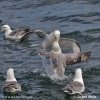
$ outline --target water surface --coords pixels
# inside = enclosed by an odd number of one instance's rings
[[[74,72],[76,68],[82,68],[83,72],[83,76],[86,88],[86,89],[83,95],[95,95],[96,97],[97,98],[93,100],[99,100],[100,98],[100,44],[100,1],[98,0],[0,0],[0,22],[7,24],[16,29],[16,28],[26,26],[30,27],[34,29],[41,29],[49,33],[53,31],[58,28],[61,32],[62,37],[67,37],[72,38],[76,40],[80,43],[82,50],[83,51],[92,51],[92,55],[91,58],[88,63],[82,63],[69,66],[66,70],[65,75],[74,75]],[[2,98],[2,96],[4,96],[2,92],[2,85],[4,82],[6,78],[6,72],[9,67],[13,67],[15,71],[15,75],[18,81],[22,86],[23,93],[19,95],[26,96],[32,96],[32,100],[75,100],[75,98],[70,97],[63,93],[62,88],[70,81],[68,80],[67,80],[59,82],[55,82],[51,80],[46,76],[44,74],[42,66],[42,62],[41,58],[37,55],[32,54],[34,53],[31,52],[37,49],[31,45],[35,43],[37,39],[38,38],[33,35],[26,41],[22,42],[23,43],[18,43],[7,40],[4,38],[4,34],[0,33],[0,86],[1,84],[0,93],[0,100],[7,100]],[[87,100],[92,100],[92,98],[87,98]],[[19,100],[23,100],[22,97],[21,99],[17,99]]]

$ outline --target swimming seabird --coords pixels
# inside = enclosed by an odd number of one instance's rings
[[[27,34],[28,36],[30,32],[31,33],[30,29],[28,28],[17,30],[12,30],[9,25],[3,25],[1,29],[2,30],[0,31],[5,33],[5,38],[13,40],[18,41],[22,40]]]
[[[19,83],[17,81],[14,75],[14,70],[11,68],[10,67],[7,71],[7,76],[6,81],[3,88],[4,92],[12,92],[10,93],[20,92],[21,91],[21,87]]]
[[[43,50],[45,50],[49,48],[51,49],[52,45],[55,40],[55,33],[60,33],[60,31],[58,30],[54,30],[56,31],[49,33],[51,34],[48,34],[45,32],[41,30],[36,30],[34,31],[39,37],[43,38],[43,41],[41,45],[42,45]],[[67,38],[61,38],[60,36],[59,43],[59,44],[63,51],[63,47],[65,52],[67,48],[67,50],[68,52],[68,49],[72,49],[74,53],[75,52],[81,52],[81,48],[79,44],[76,40]],[[65,48],[66,48],[66,49],[65,50]]]
[[[90,58],[91,52],[81,52],[67,53],[63,53],[60,47],[59,42],[58,42],[60,37],[60,33],[58,32],[53,33],[55,34],[55,41],[53,43],[51,52],[46,51],[42,51],[38,53],[41,55],[44,55],[48,57],[50,57],[50,64],[52,67],[55,75],[55,73],[58,75],[63,76],[65,71],[65,67],[68,65],[75,64],[75,63],[84,62],[88,60]]]
[[[84,93],[85,88],[82,76],[82,72],[81,68],[77,68],[79,69],[76,69],[75,73],[75,77],[74,77],[73,81],[64,88],[64,92],[65,92],[70,95],[78,94],[82,94],[83,91]]]

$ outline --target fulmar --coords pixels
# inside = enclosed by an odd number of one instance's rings
[[[20,92],[21,90],[21,86],[17,81],[14,75],[14,70],[11,68],[10,67],[7,71],[7,76],[5,84],[4,82],[4,87],[3,88],[4,92],[11,93]]]
[[[84,82],[82,76],[82,72],[81,68],[77,68],[79,69],[76,69],[75,73],[75,77],[74,77],[73,81],[68,84],[67,85],[64,89],[64,93],[65,92],[70,95],[78,94],[82,94],[82,91],[83,93],[85,89]]]
[[[5,38],[12,40],[19,41],[23,40],[26,36],[27,35],[28,35],[33,32],[34,31],[32,31],[28,28],[16,30],[12,30],[9,25],[3,25],[1,29],[2,30],[0,31],[5,33]]]

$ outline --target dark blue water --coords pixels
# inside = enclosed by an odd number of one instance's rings
[[[75,69],[79,67],[82,68],[84,81],[86,87],[85,91],[83,95],[89,95],[96,96],[96,98],[95,99],[91,98],[85,98],[88,100],[100,100],[100,0],[0,0],[0,22],[7,24],[16,29],[16,28],[26,26],[30,27],[34,29],[41,29],[47,32],[51,32],[55,30],[55,29],[59,29],[61,32],[62,37],[67,37],[75,39],[80,43],[83,52],[84,51],[88,51],[88,50],[92,51],[91,59],[90,59],[88,63],[82,63],[69,66],[66,70],[65,75],[74,75],[74,73]],[[35,36],[33,35],[25,41],[21,43],[18,42],[18,43],[7,40],[4,38],[4,34],[0,33],[0,87],[1,85],[0,92],[0,100],[15,100],[15,99],[6,99],[2,98],[4,95],[2,92],[2,85],[5,81],[6,77],[6,72],[9,67],[13,67],[15,71],[15,75],[18,81],[22,86],[22,88],[23,92],[19,95],[24,96],[29,96],[33,98],[31,99],[27,99],[25,98],[24,100],[78,100],[63,93],[62,88],[68,84],[69,80],[62,81],[58,82],[55,82],[50,79],[46,76],[44,74],[42,67],[42,62],[41,58],[37,55],[33,55],[32,51],[36,50],[36,47],[32,46],[35,42],[40,40]],[[23,100],[21,97],[20,99],[16,99],[16,100]]]

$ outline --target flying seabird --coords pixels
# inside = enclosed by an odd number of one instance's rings
[[[59,31],[55,31],[54,35],[55,33],[55,41],[53,43],[51,52],[45,51],[40,51],[39,53],[40,55],[44,55],[48,57],[50,57],[50,65],[52,68],[54,72],[55,75],[55,73],[59,76],[63,76],[65,71],[65,67],[68,65],[75,64],[76,63],[88,61],[89,57],[90,59],[91,52],[81,52],[67,53],[63,53],[61,49],[58,40],[59,42],[60,36],[60,32]]]
[[[60,31],[58,30],[54,30],[56,31],[49,33],[51,34],[48,34],[45,32],[41,30],[37,30],[33,31],[40,37],[43,38],[43,42],[41,44],[44,51],[48,49],[51,49],[52,46],[54,41],[55,41],[55,33],[60,33]],[[62,49],[63,50],[67,52],[68,52],[68,49],[72,49],[74,53],[75,52],[81,52],[81,48],[79,44],[76,40],[67,38],[61,38],[60,36],[58,43],[59,41],[59,44]],[[66,49],[67,49],[67,50],[66,51]]]
[[[77,68],[79,69],[76,69],[75,74],[75,76],[72,82],[67,85],[64,89],[64,93],[65,92],[70,95],[78,94],[82,94],[83,91],[84,93],[85,88],[82,76],[82,72],[81,68]]]
[[[33,32],[34,31],[32,31],[28,28],[17,30],[12,30],[9,25],[3,25],[1,29],[2,30],[0,31],[5,33],[5,38],[17,41],[19,41],[23,40],[26,35],[28,35]]]
[[[7,76],[6,81],[3,88],[4,92],[5,92],[9,93],[7,92],[12,93],[20,92],[21,91],[21,87],[19,83],[17,81],[14,75],[14,70],[11,68],[10,67],[7,71]]]

